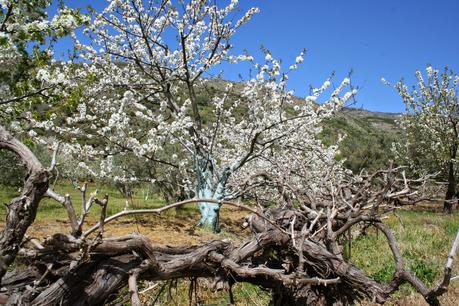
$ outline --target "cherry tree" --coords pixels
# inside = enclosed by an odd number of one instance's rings
[[[48,54],[39,52],[31,55],[27,50],[28,43],[36,46],[43,42],[48,35],[47,31],[50,27],[49,22],[46,17],[45,11],[48,1],[26,1],[22,2],[14,1],[2,1],[0,4],[0,76],[1,83],[0,92],[0,104],[2,105],[19,100],[27,95],[40,92],[40,88],[28,88],[31,84],[23,82],[30,76],[28,73],[32,65],[33,59],[40,59]],[[36,47],[33,51],[37,51]]]
[[[77,27],[88,21],[88,17],[76,10],[60,5],[57,13],[51,17],[47,15],[47,8],[51,4],[51,0],[36,0],[22,1],[6,0],[0,2],[0,124],[10,129],[22,133],[22,137],[33,137],[35,133],[31,129],[25,117],[26,113],[33,115],[43,112],[47,107],[46,101],[57,98],[60,93],[54,92],[52,98],[50,91],[53,85],[44,83],[37,75],[41,68],[45,68],[52,63],[53,52],[53,45],[60,38],[65,36]],[[7,151],[0,152],[3,176],[2,183],[15,185],[19,184],[21,168],[11,166],[19,161],[14,155]],[[30,130],[31,135],[27,135]]]
[[[451,213],[453,204],[452,200],[456,195],[458,151],[459,139],[458,129],[459,119],[459,104],[457,92],[459,77],[446,67],[443,72],[428,66],[424,75],[420,70],[416,71],[417,84],[411,90],[402,79],[395,86],[406,106],[406,112],[399,122],[403,132],[403,136],[400,142],[395,144],[394,149],[401,163],[410,165],[413,170],[419,173],[433,173],[440,172],[440,177],[446,179],[448,183],[445,197],[444,212]]]
[[[355,90],[349,89],[350,81],[347,77],[331,92],[330,97],[317,104],[317,98],[332,85],[327,79],[322,86],[313,90],[305,99],[298,99],[287,88],[288,74],[304,61],[302,52],[288,69],[282,69],[280,60],[276,59],[265,49],[263,63],[258,63],[248,54],[232,54],[231,40],[238,28],[248,21],[259,10],[252,8],[237,18],[238,4],[236,0],[223,7],[218,7],[211,1],[190,1],[177,3],[165,1],[111,1],[103,12],[94,14],[93,24],[85,30],[90,42],[84,45],[74,36],[78,57],[74,63],[56,66],[52,69],[39,72],[43,82],[66,89],[63,100],[51,106],[44,121],[29,117],[35,128],[54,134],[55,139],[63,140],[63,154],[72,154],[81,160],[79,166],[96,176],[120,182],[130,182],[146,179],[137,177],[129,167],[115,167],[116,158],[131,156],[143,161],[147,167],[174,167],[182,176],[181,183],[194,197],[221,200],[228,200],[244,194],[240,178],[254,175],[250,169],[260,170],[270,168],[269,161],[274,157],[280,160],[286,151],[301,151],[304,158],[313,162],[327,150],[317,138],[321,130],[320,123],[355,94]],[[253,75],[240,83],[225,82],[203,76],[220,68],[221,63],[235,64],[244,60],[252,65]],[[201,224],[218,230],[219,204],[200,202]],[[55,113],[64,108],[69,118],[63,119]],[[321,167],[317,164],[311,167],[315,171]],[[97,165],[87,160],[100,160]],[[162,177],[149,177],[154,182]]]

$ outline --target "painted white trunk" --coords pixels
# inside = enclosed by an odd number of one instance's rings
[[[220,177],[215,178],[215,174],[212,167],[207,163],[203,162],[203,159],[198,159],[196,166],[197,176],[196,196],[199,198],[203,198],[219,200],[223,199],[225,195],[227,180],[230,174],[229,169],[223,173]],[[220,228],[219,223],[219,215],[220,205],[214,203],[200,202],[198,206],[200,210],[201,217],[199,225],[211,228],[213,231],[218,232]]]
[[[201,213],[200,225],[211,228],[214,231],[219,231],[219,215],[220,205],[213,203],[201,202],[199,203],[200,215]],[[202,190],[198,190],[198,197],[201,198],[217,199],[217,200],[222,198],[218,196],[210,189],[204,189]]]

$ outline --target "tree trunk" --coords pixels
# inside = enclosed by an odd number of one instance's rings
[[[223,198],[225,184],[221,184],[220,180],[214,181],[215,177],[213,163],[207,158],[197,156],[196,159],[196,174],[197,178],[196,195],[199,198],[212,199],[219,200]],[[209,228],[215,232],[220,232],[219,219],[220,204],[202,202],[198,204],[201,216],[199,225]]]
[[[202,202],[198,204],[200,211],[201,217],[199,225],[209,228],[215,232],[220,232],[219,219],[219,215],[220,205],[213,203]],[[198,190],[197,196],[200,198],[213,199],[217,199],[211,190],[207,189],[202,190]]]
[[[448,165],[448,185],[444,203],[443,211],[446,213],[451,214],[452,212],[453,203],[453,199],[456,194],[456,182],[454,170],[454,164],[451,160]]]
[[[27,166],[28,171],[26,180],[20,196],[13,199],[7,206],[7,215],[5,228],[0,233],[0,283],[8,267],[15,259],[21,243],[28,228],[35,219],[38,206],[48,188],[49,176],[49,172],[43,168],[41,164],[32,152],[26,146],[16,139],[0,125],[0,149],[5,149],[13,152],[17,154]]]
[[[39,305],[43,306],[54,305],[82,305],[102,305],[113,299],[113,295],[126,285],[129,271],[139,265],[139,260],[129,255],[124,255],[101,260],[100,262],[96,260],[85,263],[78,267],[75,272],[70,272],[64,277],[60,279],[31,301],[21,301],[24,303],[32,305]]]

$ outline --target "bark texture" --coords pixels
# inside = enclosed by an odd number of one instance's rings
[[[453,210],[453,200],[456,195],[456,180],[454,167],[454,163],[450,161],[448,167],[448,181],[447,190],[446,192],[444,204],[443,211],[448,214],[451,214]]]
[[[5,273],[8,266],[14,261],[24,236],[28,228],[35,219],[38,206],[48,187],[49,175],[48,170],[44,169],[41,164],[32,152],[22,143],[13,137],[4,127],[0,126],[0,149],[4,149],[9,150],[17,154],[25,164],[27,168],[27,176],[20,195],[12,200],[7,206],[7,215],[5,228],[0,233],[0,281]]]

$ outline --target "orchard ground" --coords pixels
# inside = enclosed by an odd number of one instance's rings
[[[387,217],[384,222],[392,229],[397,239],[407,266],[429,285],[435,284],[441,278],[445,261],[455,235],[459,227],[459,212],[447,216],[441,213],[441,203],[424,203],[415,209],[401,209]],[[195,245],[214,239],[229,238],[238,243],[251,234],[249,229],[242,229],[244,218],[249,212],[233,208],[223,207],[221,213],[222,232],[218,235],[196,227],[200,216],[195,205],[191,204],[182,208],[167,211],[161,215],[135,215],[122,218],[106,226],[106,236],[120,236],[136,232],[146,235],[155,245]],[[352,244],[351,261],[357,266],[379,281],[389,281],[394,271],[394,266],[389,247],[384,241],[384,236],[371,229],[363,235],[359,235],[360,229],[355,228],[353,234],[355,238]],[[65,210],[56,201],[47,199],[40,204],[35,223],[28,229],[27,235],[41,239],[51,235],[68,231],[69,226]],[[156,301],[157,305],[188,305],[190,281],[178,281],[158,284],[141,283],[140,291],[149,289],[141,296],[148,305]],[[236,284],[233,289],[236,305],[267,305],[269,301],[269,293],[249,284]],[[197,279],[197,298],[193,295],[193,304],[205,301],[205,305],[228,305],[228,294],[224,291],[214,292],[209,281],[202,279]],[[97,187],[100,195],[109,194],[107,217],[126,208],[126,201],[115,188],[108,186],[99,186],[89,185],[90,193]],[[422,297],[414,292],[409,285],[403,285],[387,304],[392,305],[427,305]],[[150,195],[146,201],[142,190],[135,190],[133,197],[127,201],[130,209],[161,207],[164,203],[159,197]],[[0,227],[4,226],[6,210],[5,204],[17,194],[16,188],[2,187],[0,191]],[[77,211],[81,210],[81,194],[69,184],[58,184],[54,190],[62,194],[69,193]],[[459,280],[455,280],[448,291],[441,299],[442,305],[457,305],[459,298]],[[87,218],[86,228],[98,222],[99,215],[99,207],[95,205]],[[453,275],[459,275],[459,262],[455,261]],[[130,301],[123,301],[121,297],[117,303],[129,305]],[[365,301],[362,305],[371,305],[371,301]]]

